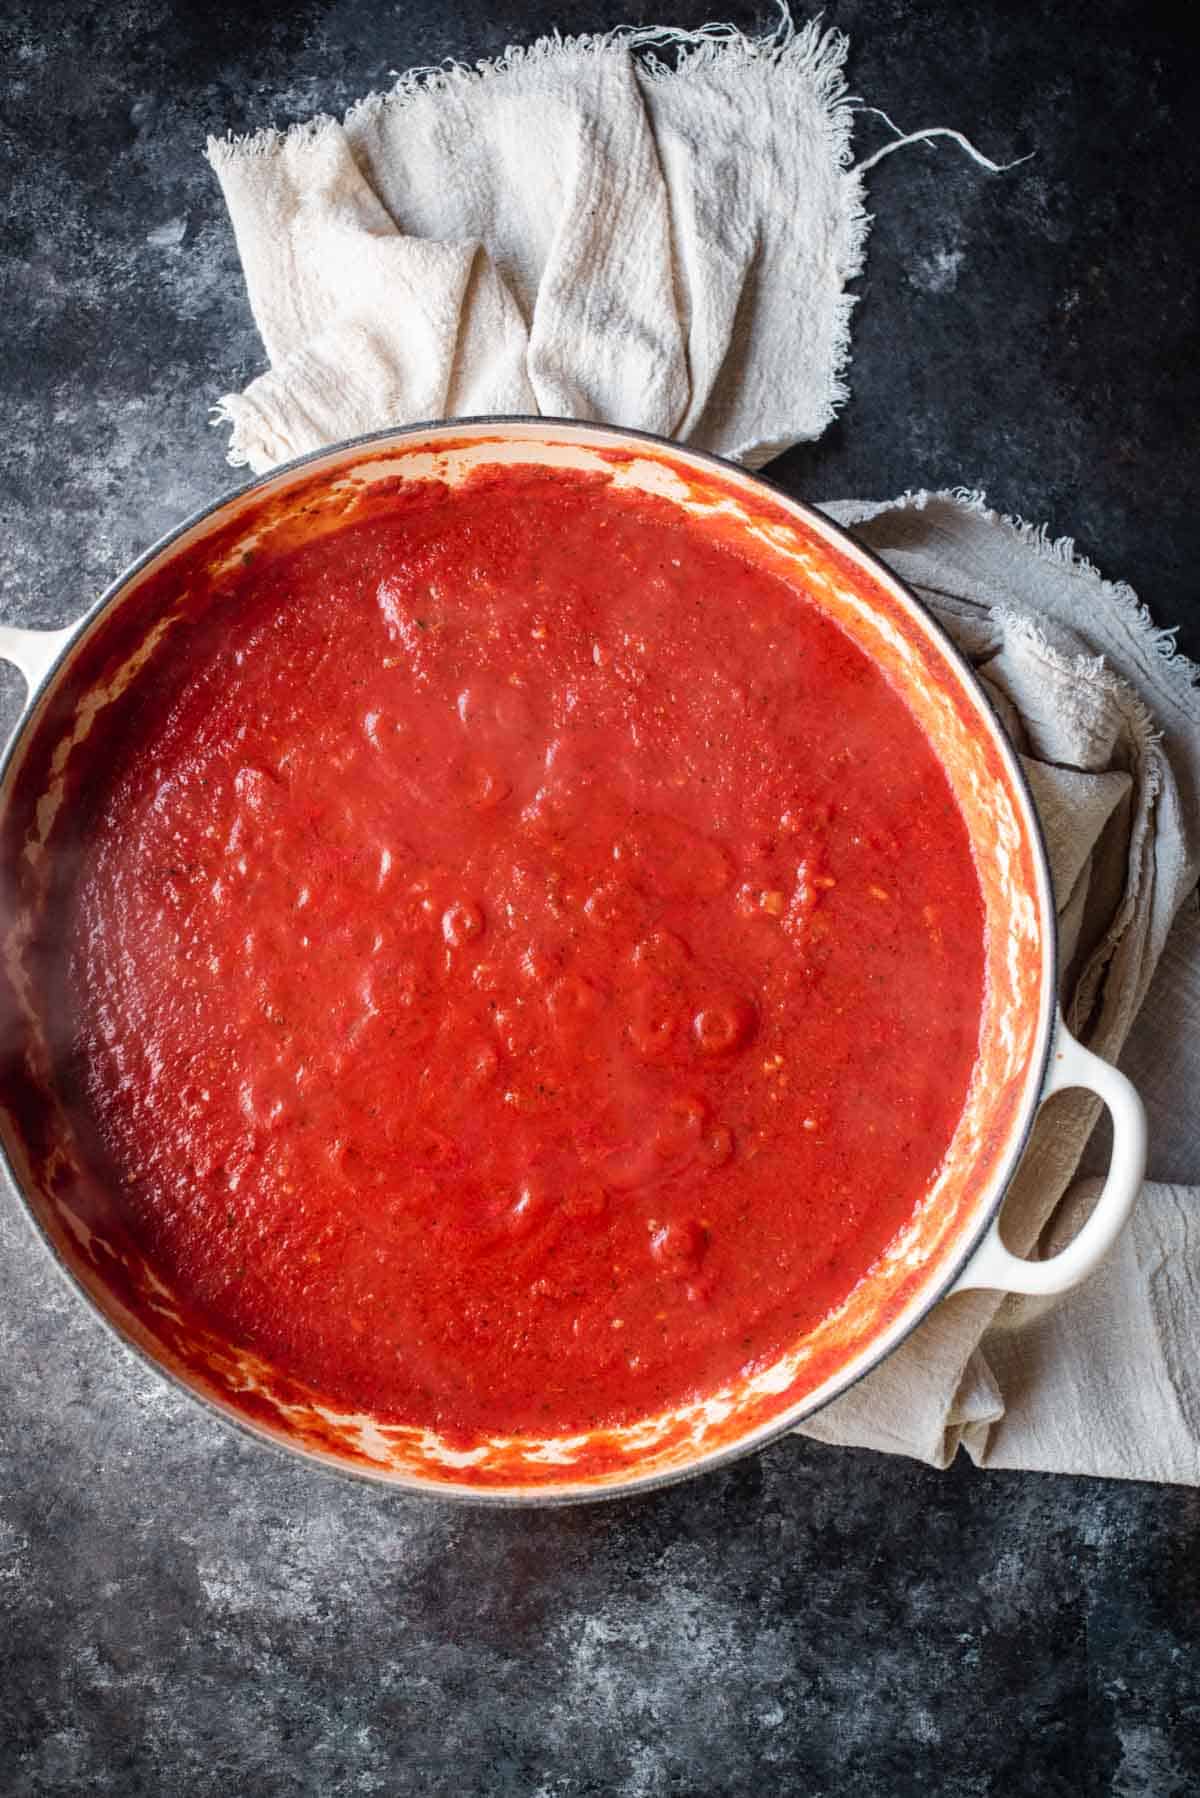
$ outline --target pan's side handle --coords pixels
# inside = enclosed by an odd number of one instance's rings
[[[1002,1240],[997,1217],[952,1290],[990,1289],[1019,1294],[1046,1295],[1067,1291],[1089,1276],[1108,1253],[1128,1219],[1144,1177],[1147,1150],[1145,1110],[1136,1091],[1124,1074],[1076,1041],[1059,1015],[1043,1100],[1058,1091],[1075,1088],[1088,1090],[1102,1098],[1112,1117],[1113,1141],[1110,1168],[1091,1214],[1068,1246],[1044,1261],[1028,1261],[1009,1252]]]
[[[0,624],[0,659],[14,664],[23,675],[26,685],[26,696],[21,715],[25,713],[42,682],[78,629],[78,623],[55,630],[38,630]]]

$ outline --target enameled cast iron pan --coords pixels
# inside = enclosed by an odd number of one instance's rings
[[[569,421],[495,419],[436,423],[377,435],[322,451],[246,487],[181,526],[134,563],[80,623],[55,633],[0,628],[0,653],[24,672],[28,698],[0,770],[0,869],[3,935],[0,1137],[8,1179],[62,1270],[101,1319],[163,1373],[226,1420],[316,1463],[424,1492],[505,1502],[553,1502],[629,1492],[698,1471],[764,1444],[837,1396],[889,1354],[941,1299],[974,1287],[1049,1294],[1079,1283],[1107,1252],[1128,1214],[1144,1173],[1145,1115],[1130,1083],[1068,1034],[1056,1005],[1056,923],[1046,852],[1018,759],[973,675],[927,612],[893,575],[827,519],[743,470],[644,435]],[[979,1056],[964,1112],[939,1178],[909,1226],[832,1316],[768,1368],[663,1416],[567,1439],[490,1438],[452,1447],[430,1432],[336,1411],[240,1346],[195,1323],[123,1233],[116,1208],[80,1152],[56,1087],[51,1040],[31,971],[55,858],[71,840],[73,771],[86,761],[97,722],[108,709],[135,705],[140,672],[171,651],[171,596],[212,582],[251,546],[336,530],[367,506],[380,481],[455,480],[483,463],[595,469],[686,509],[702,528],[706,516],[752,535],[757,556],[782,577],[800,582],[890,677],[935,748],[969,829],[987,920],[987,978]],[[1004,1247],[998,1227],[1002,1203],[1043,1100],[1066,1087],[1091,1089],[1108,1105],[1114,1125],[1112,1167],[1091,1217],[1065,1251],[1043,1262],[1019,1260]]]

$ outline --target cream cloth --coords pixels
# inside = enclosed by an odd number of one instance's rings
[[[1194,889],[1200,869],[1200,695],[1190,669],[1125,586],[1106,582],[1063,541],[994,514],[977,494],[920,494],[881,506],[847,501],[827,508],[919,592],[981,674],[1022,756],[1046,835],[1059,917],[1063,1009],[1069,1024],[1094,1051],[1122,1065],[1147,1097],[1152,1127],[1150,1174],[1130,1226],[1107,1265],[1075,1292],[1050,1300],[970,1292],[945,1301],[886,1363],[802,1428],[818,1439],[893,1449],[945,1466],[962,1444],[978,1463],[1200,1483],[1200,1187],[1165,1183],[1200,1177],[1200,922]],[[1058,1098],[1038,1124],[1005,1204],[1005,1238],[1017,1253],[1060,1248],[1087,1213],[1097,1183],[1076,1178],[1095,1119],[1096,1102],[1071,1093]]]
[[[232,219],[270,369],[218,410],[234,426],[230,458],[261,470],[329,441],[417,418],[511,412],[604,419],[655,430],[756,464],[793,441],[819,434],[842,397],[850,300],[843,289],[862,261],[861,171],[851,169],[841,36],[784,24],[755,42],[725,28],[541,43],[484,69],[420,71],[336,121],[208,146]],[[984,676],[1024,757],[1048,837],[1062,931],[1065,1011],[1084,1041],[1140,1078],[1154,1126],[1150,1183],[1118,1251],[1085,1288],[1056,1302],[967,1293],[943,1303],[889,1361],[804,1428],[807,1435],[948,1462],[961,1443],[980,1463],[1200,1482],[1200,1374],[1192,1345],[1200,1322],[1200,1190],[1179,1183],[1200,1178],[1200,922],[1182,906],[1200,871],[1200,695],[1128,589],[1106,583],[1064,545],[989,513],[979,496],[946,494],[829,508],[919,590]],[[1068,1094],[1040,1122],[1006,1204],[1006,1235],[1022,1253],[1064,1240],[1087,1208],[1085,1152],[1096,1104]],[[664,69],[652,51],[668,42],[685,50],[677,70]]]
[[[716,26],[699,33],[629,32],[515,48],[481,74],[459,69],[412,72],[388,97],[369,97],[346,116],[241,141],[210,140],[208,154],[224,191],[270,370],[218,408],[233,425],[231,460],[261,470],[328,442],[407,420],[510,412],[621,421],[757,463],[824,428],[845,392],[840,373],[848,351],[848,279],[860,270],[865,229],[860,177],[849,168],[851,112],[842,77],[845,39],[786,21],[759,41]],[[652,46],[688,46],[678,72],[663,66]]]

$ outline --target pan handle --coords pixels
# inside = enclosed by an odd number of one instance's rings
[[[78,629],[78,624],[74,623],[61,629],[39,630],[0,624],[0,658],[14,664],[24,676],[27,687],[26,710],[38,688]]]
[[[1111,1112],[1113,1131],[1112,1157],[1108,1173],[1092,1212],[1073,1240],[1059,1253],[1043,1261],[1029,1261],[1012,1254],[1002,1243],[997,1215],[981,1243],[951,1291],[989,1289],[1041,1296],[1066,1291],[1086,1279],[1109,1252],[1130,1214],[1145,1174],[1147,1135],[1145,1110],[1135,1088],[1119,1070],[1084,1047],[1068,1030],[1060,1013],[1057,1019],[1050,1070],[1041,1098],[1069,1088],[1086,1088],[1100,1097]]]

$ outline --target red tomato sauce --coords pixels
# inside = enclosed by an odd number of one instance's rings
[[[509,471],[404,490],[389,511],[296,550],[250,561],[217,618],[181,628],[97,794],[66,921],[80,1120],[105,1159],[136,1241],[210,1324],[341,1406],[465,1439],[480,1433],[560,1434],[658,1413],[770,1361],[841,1300],[907,1220],[936,1173],[959,1117],[976,1055],[983,984],[983,911],[965,827],[937,761],[896,691],[819,607],[732,549],[707,541],[666,503],[563,472]]]

